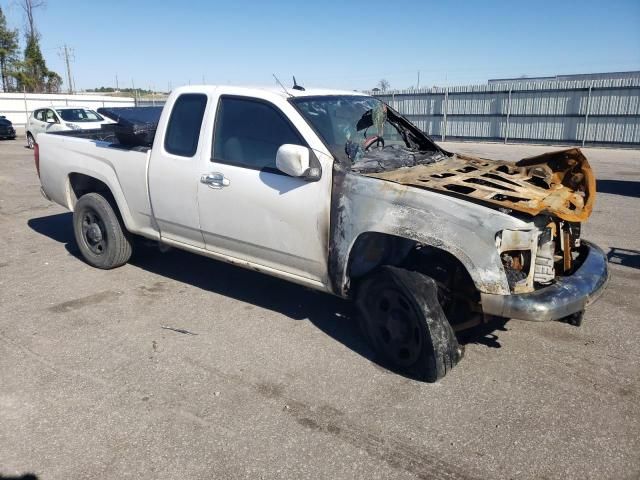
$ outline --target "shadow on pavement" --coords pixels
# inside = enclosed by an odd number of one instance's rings
[[[458,333],[457,335],[460,345],[474,344],[483,345],[490,348],[501,348],[502,346],[498,339],[498,335],[494,332],[501,331],[507,331],[506,324],[508,319],[499,318],[495,317],[489,322]]]
[[[355,312],[351,302],[266,275],[177,249],[172,249],[163,255],[154,247],[136,247],[136,253],[129,263],[146,271],[241,301],[277,312],[294,320],[308,320],[320,330],[353,351],[384,368],[389,369],[382,360],[377,358],[364,339],[355,320]],[[32,230],[63,244],[70,254],[80,258],[73,234],[71,212],[30,219],[27,224]],[[504,321],[496,321],[465,332],[459,339],[462,344],[474,343],[493,348],[501,348],[496,335],[490,332],[504,329]]]
[[[0,474],[0,480],[38,480],[37,476],[33,474],[26,474],[18,476],[4,476]]]
[[[608,261],[609,263],[623,266],[631,268],[640,269],[640,251],[634,250],[624,249],[615,247],[611,247],[607,255]]]
[[[640,181],[613,180],[605,179],[597,179],[596,192],[599,193],[606,193],[636,198],[640,198]]]

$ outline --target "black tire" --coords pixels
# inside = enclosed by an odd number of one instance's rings
[[[35,140],[33,136],[30,132],[27,132],[27,136],[26,134],[27,140],[27,144],[28,148],[33,149],[35,144]]]
[[[110,269],[118,267],[126,263],[132,255],[132,240],[130,235],[127,231],[117,210],[106,197],[98,193],[89,193],[81,197],[76,204],[73,216],[73,222],[75,238],[80,251],[86,262],[95,267],[103,269]]]
[[[370,275],[361,282],[357,291],[356,303],[359,313],[360,324],[364,334],[385,365],[412,378],[429,382],[434,382],[444,377],[459,361],[464,354],[456,338],[455,334],[438,301],[436,282],[428,276],[396,267],[385,266]]]

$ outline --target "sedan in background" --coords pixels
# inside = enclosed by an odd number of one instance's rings
[[[15,129],[12,124],[12,122],[5,117],[0,115],[0,139],[16,139],[16,133]]]
[[[32,148],[36,141],[38,134],[45,132],[52,132],[68,130],[75,130],[98,129],[102,124],[113,123],[113,121],[102,116],[93,110],[82,107],[48,107],[34,110],[28,120],[26,130],[26,134],[28,146]]]

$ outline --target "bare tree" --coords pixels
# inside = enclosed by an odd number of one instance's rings
[[[390,83],[385,79],[381,79],[378,83],[377,85],[380,89],[383,93],[384,92],[390,87]]]
[[[46,0],[19,0],[19,5],[23,10],[25,14],[27,21],[29,31],[28,32],[28,37],[33,38],[37,35],[37,31],[35,25],[34,14],[34,10],[38,8],[46,6]]]

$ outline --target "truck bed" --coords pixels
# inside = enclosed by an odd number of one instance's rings
[[[51,135],[56,135],[91,140],[108,143],[108,147],[116,148],[124,150],[129,150],[143,152],[149,151],[152,147],[125,144],[120,142],[115,132],[115,124],[109,124],[100,129],[74,130],[54,132],[48,133]]]
[[[51,200],[73,210],[77,197],[83,193],[76,190],[76,181],[84,176],[96,179],[109,186],[112,194],[118,205],[128,230],[152,238],[157,237],[157,231],[153,223],[147,185],[147,169],[151,148],[122,145],[107,129],[93,129],[46,133],[38,135],[40,177],[43,191]]]

